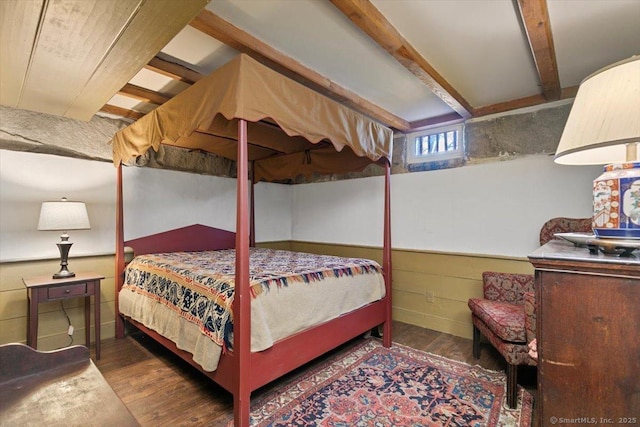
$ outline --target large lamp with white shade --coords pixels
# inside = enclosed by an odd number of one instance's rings
[[[60,263],[61,267],[59,272],[53,275],[53,279],[59,279],[75,277],[75,273],[68,270],[68,256],[70,248],[73,243],[69,241],[69,236],[67,232],[70,230],[77,230],[90,229],[90,224],[85,203],[67,200],[64,196],[60,201],[51,201],[42,203],[38,226],[37,230],[55,230],[62,231],[61,240],[57,245],[60,253]]]
[[[605,165],[603,174],[593,182],[593,231],[598,239],[640,239],[640,56],[635,56],[606,67],[589,76],[581,83],[556,152],[555,163],[570,165]]]

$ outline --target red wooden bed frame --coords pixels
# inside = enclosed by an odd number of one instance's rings
[[[116,338],[123,338],[125,318],[119,313],[118,296],[123,283],[125,266],[124,251],[125,245],[133,248],[136,255],[148,253],[225,249],[236,248],[236,287],[233,305],[234,319],[234,350],[223,354],[215,372],[205,372],[192,358],[191,353],[178,349],[173,342],[132,319],[126,320],[202,372],[232,394],[234,401],[234,426],[239,427],[249,426],[250,397],[251,392],[357,336],[379,325],[383,324],[383,346],[391,347],[391,260],[390,205],[390,166],[387,162],[385,169],[383,271],[386,293],[383,299],[276,342],[271,348],[258,352],[250,352],[250,336],[249,249],[253,242],[253,209],[249,210],[248,197],[248,179],[237,179],[237,216],[236,233],[200,225],[194,225],[125,242],[124,238],[122,165],[117,166],[116,258]],[[246,120],[239,120],[237,170],[237,177],[248,177],[247,134]]]

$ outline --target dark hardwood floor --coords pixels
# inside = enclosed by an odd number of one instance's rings
[[[120,340],[112,339],[102,341],[101,358],[96,364],[105,378],[142,426],[224,426],[232,415],[232,398],[229,393],[146,336],[137,333]],[[393,328],[393,342],[471,364],[476,364],[491,370],[504,370],[505,360],[487,343],[482,346],[480,360],[476,361],[472,355],[472,344],[470,340],[394,321]],[[535,369],[525,368],[520,371],[519,383],[535,394]],[[305,367],[288,376],[299,375]],[[261,394],[260,389],[253,394]]]

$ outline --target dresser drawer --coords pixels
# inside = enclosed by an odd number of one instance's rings
[[[80,284],[75,284],[64,286],[53,287],[48,289],[48,298],[51,299],[62,298],[76,296],[82,296],[86,294],[86,283],[78,283]]]

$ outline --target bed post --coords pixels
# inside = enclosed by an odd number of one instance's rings
[[[391,241],[391,216],[390,212],[391,208],[390,189],[391,165],[388,161],[385,166],[384,222],[383,255],[383,268],[386,292],[386,319],[383,328],[383,345],[390,348],[392,341],[392,264]]]
[[[124,240],[123,217],[123,190],[122,163],[119,163],[117,167],[116,212],[116,237],[115,260],[115,330],[116,338],[124,338],[124,320],[119,311],[119,301],[118,294],[123,284],[124,278],[123,276],[125,264],[124,255]]]
[[[234,361],[234,377],[236,381],[233,388],[234,402],[234,426],[239,427],[249,426],[250,401],[251,389],[250,385],[251,373],[250,358],[251,298],[249,286],[249,220],[248,197],[248,186],[247,182],[248,172],[247,121],[241,118],[238,123],[237,181],[237,205],[235,293],[233,305],[234,339],[233,357]]]
[[[255,247],[255,198],[254,194],[255,189],[254,180],[255,161],[252,161],[250,171],[250,232],[250,247]]]

